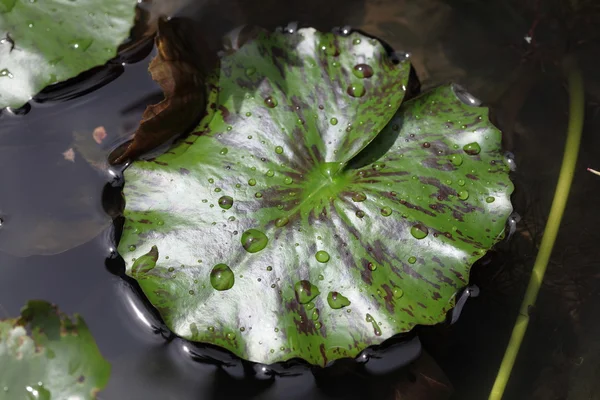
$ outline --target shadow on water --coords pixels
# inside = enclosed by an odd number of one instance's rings
[[[310,0],[298,2],[228,0],[218,2],[179,0],[168,4],[183,8],[182,15],[194,15],[214,50],[219,49],[221,36],[240,24],[256,24],[271,29],[294,20],[323,30],[349,25],[384,39],[392,48],[408,51],[424,89],[450,80],[458,83],[492,106],[504,131],[506,148],[516,154],[515,193],[512,201],[523,219],[511,241],[500,245],[473,268],[471,281],[482,289],[480,298],[469,300],[457,324],[418,329],[424,352],[413,364],[399,368],[422,350],[413,336],[387,342],[378,350],[366,350],[363,360],[341,360],[326,370],[313,368],[295,360],[271,367],[244,362],[216,347],[190,343],[173,335],[145,300],[136,282],[124,275],[123,264],[114,250],[119,231],[121,171],[109,168],[105,158],[111,150],[130,138],[146,106],[160,100],[160,91],[145,71],[154,52],[149,41],[117,60],[78,77],[67,85],[57,85],[39,94],[27,108],[0,115],[0,218],[0,310],[15,316],[26,301],[35,298],[51,300],[65,312],[82,314],[113,369],[109,386],[101,395],[101,399],[182,399],[197,398],[316,399],[415,398],[428,390],[454,387],[456,400],[485,399],[499,365],[541,238],[560,165],[566,125],[567,100],[561,76],[551,64],[523,62],[523,38],[529,31],[535,12],[515,13],[496,1],[487,8],[470,1],[452,2],[433,0],[410,3],[391,0]],[[593,210],[600,202],[600,182],[592,174],[578,173],[588,166],[598,168],[599,125],[600,87],[595,59],[599,46],[595,43],[578,50],[590,101],[579,164],[567,212],[530,327],[505,397],[511,399],[600,399],[597,377],[600,372],[600,327],[595,310],[600,295],[596,260],[600,214]],[[101,126],[107,137],[97,141],[92,133]],[[430,378],[447,375],[449,382]]]

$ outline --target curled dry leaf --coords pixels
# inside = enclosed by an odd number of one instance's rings
[[[62,154],[65,160],[67,161],[74,162],[75,160],[75,153],[72,147],[63,152]]]
[[[100,127],[95,128],[92,135],[96,143],[101,144],[103,140],[107,137],[106,129],[102,126],[98,126]]]
[[[149,70],[153,78],[160,86],[164,94],[164,100],[157,104],[147,107],[142,117],[142,121],[134,134],[133,140],[125,146],[118,149],[110,156],[110,164],[119,164],[134,159],[142,154],[155,148],[194,127],[204,113],[206,96],[203,84],[205,79],[205,66],[212,67],[212,58],[201,38],[194,34],[194,28],[184,20],[178,19],[165,20],[161,19],[158,25],[158,34],[155,40],[158,53],[149,66]]]

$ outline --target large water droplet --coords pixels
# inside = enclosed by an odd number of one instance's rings
[[[275,108],[278,104],[277,100],[270,96],[264,99],[264,101],[265,105],[270,108]]]
[[[451,157],[451,161],[453,165],[458,166],[459,166],[463,163],[463,159],[461,155],[455,154],[454,153]]]
[[[347,306],[351,304],[351,302],[344,296],[337,292],[333,291],[329,293],[327,297],[327,301],[329,305],[332,309],[339,309]]]
[[[283,148],[280,146],[276,146],[275,148],[275,152],[278,154],[282,154],[283,152]]]
[[[408,258],[408,262],[411,264],[413,264],[417,261],[416,257],[412,256]]]
[[[355,202],[362,202],[366,200],[367,198],[365,194],[361,192],[357,192],[353,194],[352,199]]]
[[[461,200],[467,200],[469,196],[469,192],[466,190],[460,190],[458,193],[458,198]]]
[[[364,96],[365,92],[365,89],[363,85],[359,84],[351,84],[347,89],[347,93],[351,96],[357,98]]]
[[[290,185],[288,184],[292,184],[293,183],[293,179],[290,177],[285,177],[284,179],[284,183]]]
[[[404,293],[402,289],[395,287],[392,291],[395,298],[398,299],[402,297]]]
[[[233,271],[231,270],[229,266],[223,263],[221,263],[214,266],[210,274],[210,280],[211,286],[215,289],[220,291],[224,291],[230,289],[234,284],[235,279]]]
[[[226,210],[231,208],[233,204],[234,201],[232,197],[228,196],[223,196],[218,199],[218,203],[221,208]]]
[[[223,148],[220,150],[220,154],[222,155],[226,155],[228,153],[228,149],[227,148]]]
[[[248,180],[248,185],[253,186],[257,185],[256,184],[256,180],[253,178],[252,178]]]
[[[354,65],[353,71],[352,71],[355,76],[359,78],[369,78],[373,75],[373,71],[372,67],[366,64],[359,64],[355,66]]]
[[[320,250],[316,252],[315,257],[317,261],[321,263],[325,263],[329,261],[330,257],[330,256],[326,251]]]
[[[378,324],[372,316],[368,313],[366,315],[366,322],[370,322],[372,325],[376,336],[381,336],[382,333],[380,328]]]
[[[386,207],[381,208],[380,213],[381,211],[381,215],[386,216],[390,216],[392,213],[392,209],[390,207],[384,206]]]
[[[411,235],[417,239],[424,239],[428,234],[428,228],[420,224],[418,224],[411,227]]]
[[[282,217],[278,219],[277,219],[275,223],[275,226],[279,228],[280,228],[288,224],[289,223],[289,219],[286,217]]]
[[[318,288],[307,280],[301,280],[294,285],[295,294],[297,299],[299,303],[304,304],[308,303],[318,295],[321,293]]]
[[[243,233],[241,237],[241,241],[242,245],[247,252],[251,253],[255,253],[262,250],[266,247],[268,243],[268,239],[266,235],[262,232],[256,229],[249,229]]]
[[[330,123],[335,126],[336,124],[337,126],[338,122],[337,118],[334,117],[330,119]]]
[[[464,152],[470,155],[476,155],[480,153],[481,149],[480,145],[476,142],[472,142],[463,146],[463,150],[466,151]]]

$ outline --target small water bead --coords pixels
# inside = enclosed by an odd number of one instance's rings
[[[469,192],[466,190],[462,190],[458,192],[458,198],[461,200],[467,200],[469,196]]]
[[[264,101],[265,105],[270,108],[275,108],[278,104],[277,100],[270,96],[264,99]]]
[[[227,339],[232,340],[234,340],[236,338],[236,334],[232,332],[230,332],[226,334]]]
[[[252,67],[250,67],[245,70],[246,75],[250,77],[251,76],[256,72],[256,68]]]
[[[267,266],[266,270],[270,272],[271,270],[272,272],[272,266]]]
[[[476,155],[480,153],[481,149],[480,145],[476,142],[472,142],[463,146],[463,150],[466,151],[464,152],[470,155]]]
[[[237,183],[236,185],[235,183],[235,187],[239,189],[240,187],[241,189],[241,184]]]
[[[251,253],[255,253],[262,250],[266,247],[268,243],[268,239],[266,235],[262,232],[256,229],[249,229],[242,234],[241,238],[241,242],[243,247],[247,252]]]
[[[387,207],[383,207],[380,211],[382,216],[390,216],[392,214],[392,210],[391,208],[386,206]]]
[[[332,292],[329,292],[327,297],[327,301],[329,305],[332,309],[340,309],[344,307],[348,306],[352,303],[346,297],[335,291],[330,291]]]
[[[417,261],[416,257],[412,256],[408,258],[408,262],[411,264],[413,264]]]
[[[418,224],[411,227],[411,235],[417,239],[424,239],[428,234],[428,228],[423,225],[419,224]]]
[[[218,187],[213,190],[216,192],[221,192],[222,190],[222,189]]]
[[[256,180],[253,178],[252,178],[248,180],[248,185],[253,186],[257,185],[256,184]]]
[[[285,177],[284,179],[284,183],[289,185],[293,183],[293,179],[290,177]]]
[[[330,260],[330,256],[326,251],[320,250],[316,252],[315,257],[318,262],[322,263],[326,263]]]
[[[350,85],[347,89],[347,93],[352,97],[359,98],[365,95],[365,89],[363,85],[359,84],[352,84],[354,85]]]
[[[460,166],[463,162],[463,157],[457,154],[453,154],[451,157],[451,161],[453,165],[458,166]]]
[[[335,125],[334,126],[338,124],[338,122],[337,118],[334,117],[330,119],[330,120],[331,125]]]
[[[214,332],[215,330],[216,329],[212,326],[208,326],[210,327],[207,327],[207,330],[211,332]]]
[[[11,79],[15,76],[9,71],[9,70],[5,68],[5,69],[0,70],[0,77],[7,77]]]
[[[465,184],[465,180],[461,179],[460,178],[457,182],[459,186],[464,186]]]
[[[319,289],[308,280],[301,280],[294,285],[295,294],[297,299],[300,304],[306,304],[313,300],[316,296],[320,294]]]
[[[367,267],[370,271],[375,271],[377,269],[377,265],[371,262],[368,262]]]
[[[424,142],[422,146],[425,148],[430,148],[431,144],[428,142]]]
[[[392,290],[393,296],[397,299],[402,298],[404,293],[402,289],[396,287]]]
[[[315,322],[314,327],[315,325],[315,329],[317,329],[317,330],[321,328],[321,326],[322,326],[320,322]]]
[[[190,290],[187,292],[191,295],[194,295],[195,294],[194,290]]]
[[[262,198],[263,196],[261,192],[256,192],[255,194],[255,198]]]
[[[313,321],[314,321],[318,320],[319,316],[319,312],[318,309],[315,309],[312,313],[311,317]]]
[[[134,245],[130,245],[129,247],[129,251],[133,251],[132,252],[136,250],[136,246]]]
[[[487,196],[489,197],[486,197],[486,202],[489,203],[493,203],[495,201],[495,197],[491,196]]]
[[[264,174],[268,177],[273,177],[274,175],[274,171],[270,170],[269,170]]]
[[[353,41],[353,44],[356,45],[360,44],[361,43],[361,39],[357,38],[356,37]]]
[[[375,320],[368,312],[366,315],[366,322],[370,322],[372,325],[376,336],[381,336],[382,333],[378,323]]]
[[[231,270],[229,266],[223,263],[221,263],[214,266],[210,274],[210,280],[211,286],[215,289],[219,291],[224,291],[230,289],[234,284],[235,279],[233,271]]]
[[[353,71],[352,71],[355,76],[359,78],[369,78],[373,76],[373,71],[372,67],[366,64],[359,64],[354,66]]]
[[[276,146],[275,148],[275,152],[278,154],[282,154],[283,152],[283,148],[280,146]]]
[[[363,218],[365,216],[365,212],[361,210],[357,210],[355,215],[359,218]]]
[[[226,155],[228,153],[228,149],[227,148],[223,148],[220,150],[220,154],[222,155]]]
[[[365,194],[361,192],[358,192],[353,194],[352,199],[355,202],[362,202],[366,200],[367,198]]]
[[[247,112],[244,114],[248,117],[252,116],[252,113],[251,112]]]
[[[289,219],[286,217],[282,217],[278,219],[277,219],[275,223],[275,226],[279,228],[280,228],[288,224],[289,223]]]

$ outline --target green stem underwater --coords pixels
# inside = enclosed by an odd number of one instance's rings
[[[574,56],[570,55],[565,58],[563,66],[568,79],[570,104],[567,137],[563,159],[554,197],[544,234],[527,289],[514,327],[498,373],[488,400],[501,400],[529,323],[529,311],[534,307],[555,242],[567,202],[578,156],[584,120],[584,90],[582,77]]]

